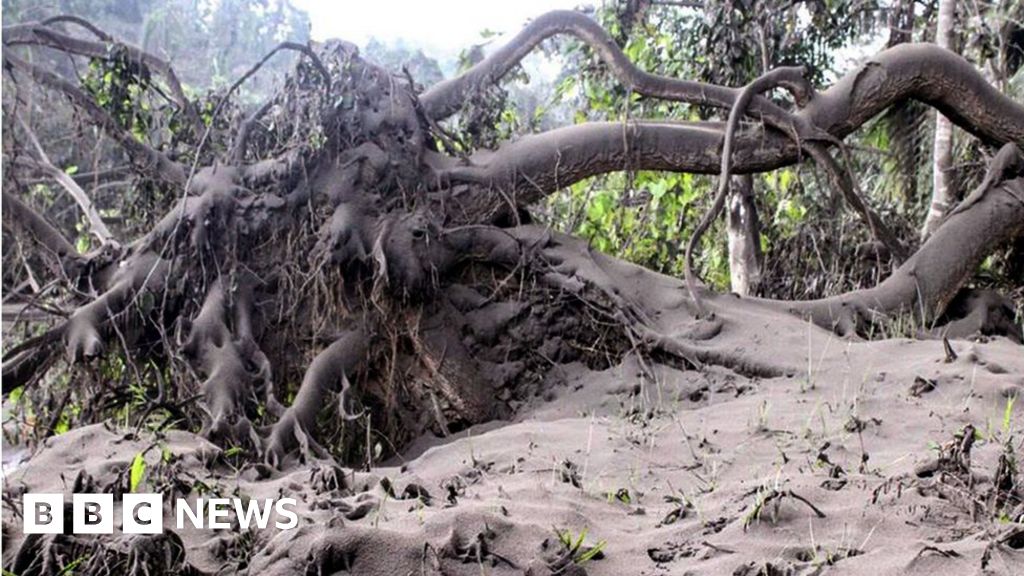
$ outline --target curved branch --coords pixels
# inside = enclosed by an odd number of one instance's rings
[[[110,59],[111,49],[116,46],[122,48],[129,59],[139,63],[156,72],[164,78],[175,102],[197,129],[201,127],[201,123],[174,70],[167,61],[130,44],[118,42],[89,21],[76,16],[60,15],[48,19],[38,24],[30,23],[4,28],[4,44],[8,46],[23,44],[46,46],[63,52],[94,58]],[[100,41],[93,41],[66,35],[52,28],[52,24],[65,21],[74,23],[87,29],[97,36]]]
[[[231,163],[235,165],[240,165],[244,163],[248,140],[255,126],[261,117],[268,112],[275,102],[273,100],[269,100],[247,117],[238,128],[236,139],[228,155]]]
[[[436,159],[441,165],[436,167],[441,185],[448,186],[464,183],[476,185],[465,193],[457,189],[445,201],[461,207],[466,222],[486,221],[488,216],[503,213],[509,200],[520,206],[529,205],[562,188],[594,175],[625,170],[654,170],[711,174],[719,173],[724,125],[719,122],[593,122],[556,129],[541,134],[529,135],[503,145],[495,151],[482,151],[473,155],[469,164]],[[791,139],[776,130],[761,134],[741,133],[737,135],[732,161],[734,174],[766,172],[795,163],[798,159],[798,147]]]
[[[559,189],[593,175],[629,169],[642,169],[711,174],[719,173],[721,161],[719,149],[724,130],[719,122],[629,122],[617,123],[591,123],[562,128],[521,138],[494,151],[481,151],[471,156],[467,166],[452,161],[437,168],[443,184],[471,183],[487,188],[500,188],[519,205],[527,205]],[[881,53],[825,91],[815,94],[794,118],[828,133],[823,142],[841,140],[880,112],[902,100],[915,99],[938,108],[957,125],[987,142],[1024,144],[1024,107],[997,91],[964,58],[930,44],[902,44]],[[798,162],[800,149],[781,132],[770,128],[740,133],[732,160],[734,174],[765,172]],[[478,198],[453,198],[475,214],[499,213],[504,200],[491,193]]]
[[[329,88],[331,83],[330,74],[318,56],[307,46],[294,42],[282,42],[265,55],[262,59],[253,66],[232,84],[228,89],[225,97],[230,96],[230,94],[254,74],[272,57],[281,50],[293,50],[305,55],[311,59],[324,81],[326,86]]]
[[[221,101],[226,101],[234,91],[258,70],[277,53],[283,50],[289,50],[296,51],[310,58],[325,83],[325,89],[329,91],[331,86],[331,78],[327,69],[315,52],[307,46],[293,42],[282,42],[275,47],[230,86]],[[229,158],[234,164],[239,164],[243,161],[248,138],[255,123],[272,105],[272,101],[264,104],[249,117],[240,128],[237,139],[229,153]]]
[[[4,396],[17,388],[28,384],[43,376],[47,370],[59,357],[59,344],[67,324],[63,322],[39,335],[29,338],[8,350],[4,354],[0,390]]]
[[[457,112],[464,102],[481,90],[499,81],[541,42],[557,34],[571,34],[588,45],[627,88],[641,95],[655,98],[727,108],[733,106],[739,94],[737,89],[699,82],[655,75],[638,69],[622,51],[607,32],[595,21],[579,12],[561,10],[549,12],[535,19],[503,47],[458,77],[437,83],[419,98],[426,115],[438,121]],[[789,114],[765,98],[755,97],[748,108],[750,112],[761,115],[770,124],[779,128],[789,126],[792,121]]]
[[[720,214],[724,207],[730,184],[732,151],[736,131],[745,108],[755,94],[764,92],[781,86],[792,92],[799,106],[813,97],[813,91],[805,77],[806,71],[803,67],[781,67],[769,71],[746,86],[731,111],[726,125],[721,157],[721,170],[718,189],[711,208],[700,221],[688,240],[685,252],[685,277],[688,290],[696,306],[698,315],[704,315],[704,309],[699,293],[696,289],[696,280],[693,268],[693,252],[703,235]],[[842,169],[829,153],[824,144],[818,141],[800,142],[800,132],[795,129],[793,135],[799,145],[806,149],[818,165],[825,168],[834,187],[838,187],[847,201],[867,223],[874,237],[880,240],[900,262],[905,259],[905,252],[897,237],[873,210],[864,202],[848,172]],[[836,141],[842,149],[841,142]]]
[[[285,456],[298,445],[305,444],[304,449],[314,445],[307,435],[314,429],[316,417],[325,404],[329,392],[340,392],[344,402],[344,396],[349,387],[348,380],[364,362],[368,344],[369,335],[362,327],[356,327],[344,333],[314,358],[307,370],[293,403],[272,429],[265,454],[266,460],[275,467],[282,464]]]
[[[760,114],[768,124],[778,129],[796,128],[804,138],[814,134],[806,129],[817,127],[835,139],[844,137],[882,110],[903,99],[912,98],[933,106],[966,130],[992,143],[1024,142],[1024,108],[994,88],[961,56],[931,44],[900,44],[878,54],[855,72],[847,75],[825,92],[814,96],[800,114],[791,115],[764,98],[755,97],[748,108],[751,113]],[[657,76],[638,69],[598,24],[583,14],[570,11],[552,11],[535,19],[505,46],[460,76],[437,84],[421,96],[422,107],[435,121],[455,113],[465,100],[484,87],[499,80],[543,40],[560,33],[572,34],[589,45],[627,87],[641,95],[732,109],[740,90],[700,82]]]
[[[88,113],[94,123],[106,130],[125,150],[131,159],[144,170],[151,171],[157,176],[171,183],[183,184],[186,179],[184,168],[161,152],[139,141],[131,134],[119,126],[115,120],[87,94],[79,88],[56,74],[29,63],[13,55],[10,50],[4,50],[3,59],[7,65],[25,73],[41,85],[64,94],[77,106]]]
[[[2,194],[2,212],[5,221],[15,229],[21,230],[27,233],[50,253],[54,255],[60,263],[60,271],[66,271],[70,260],[79,260],[80,257],[72,244],[55,228],[46,221],[39,213],[17,197],[4,190]]]
[[[822,299],[802,302],[767,301],[774,305],[811,318],[816,324],[846,334],[853,334],[863,323],[901,313],[913,313],[922,326],[927,326],[942,314],[965,281],[973,275],[982,261],[998,247],[1013,239],[1024,236],[1024,178],[1019,177],[1024,173],[1019,168],[1016,172],[987,178],[989,186],[963,209],[953,212],[919,250],[878,286]],[[1024,157],[1014,144],[1007,144],[1004,150],[1010,147],[1020,162]]]
[[[990,84],[972,64],[959,55],[930,43],[901,44],[878,53],[854,71],[847,74],[826,90],[815,95],[797,116],[827,132],[834,138],[841,139],[855,131],[880,112],[903,100],[912,99],[936,108],[961,128],[990,144],[1001,145],[1011,141],[1024,146],[1024,106],[1005,95]]]
[[[731,177],[731,159],[736,131],[748,105],[756,95],[780,86],[787,86],[801,100],[806,100],[810,94],[810,89],[805,79],[806,69],[802,67],[781,67],[770,71],[759,77],[744,87],[731,110],[726,124],[721,156],[721,165],[718,188],[711,208],[702,218],[688,240],[685,252],[685,276],[687,287],[699,315],[703,316],[704,308],[696,287],[696,279],[693,269],[693,252],[700,239],[710,226],[718,217],[724,207]]]
[[[53,165],[35,134],[20,115],[15,116],[24,131],[37,156],[37,162],[40,169],[59,183],[72,197],[89,221],[91,231],[104,245],[114,240],[113,236],[95,208],[91,200],[85,192],[67,173]]]
[[[112,42],[113,38],[101,29],[87,20],[78,16],[67,14],[62,14],[45,19],[40,24],[47,26],[58,23],[66,22],[74,24],[86,29],[92,33],[98,38],[103,41]]]

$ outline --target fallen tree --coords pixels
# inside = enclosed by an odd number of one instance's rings
[[[1024,233],[1024,189],[1020,147],[1024,145],[1024,107],[996,91],[961,57],[930,45],[905,44],[883,51],[824,91],[816,91],[792,69],[743,90],[648,74],[635,68],[601,28],[578,12],[553,12],[537,19],[503,48],[465,73],[417,94],[414,83],[362,59],[352,46],[334,41],[315,48],[284,44],[304,57],[278,95],[225,130],[217,124],[234,91],[259,65],[215,99],[211,118],[200,120],[167,63],[134,47],[125,47],[88,24],[96,39],[84,40],[60,31],[61,18],[4,29],[4,68],[16,88],[32,82],[63,97],[121,146],[139,176],[177,193],[177,204],[143,237],[80,256],[65,237],[15,192],[4,191],[4,224],[35,245],[62,279],[70,314],[45,333],[7,350],[3,371],[3,393],[40,382],[62,354],[72,368],[118,358],[140,379],[156,379],[158,391],[140,421],[158,411],[187,427],[198,407],[204,435],[224,446],[243,446],[249,458],[281,469],[327,453],[327,437],[351,460],[373,461],[372,433],[397,447],[427,430],[442,434],[511,414],[518,400],[535,393],[551,367],[571,360],[607,367],[632,350],[659,362],[695,367],[716,363],[745,374],[774,375],[789,372],[799,359],[768,359],[719,342],[728,319],[739,312],[804,315],[823,328],[853,337],[878,319],[908,313],[933,326],[988,254]],[[874,288],[810,302],[735,301],[593,252],[582,242],[530,224],[530,205],[586,177],[614,171],[643,169],[727,175],[766,172],[812,157],[894,255],[901,249],[858,191],[842,160],[842,141],[872,117],[908,98],[936,107],[962,129],[1003,150],[984,183],[892,276]],[[447,150],[443,122],[508,73],[537,43],[555,34],[572,34],[594,49],[623,83],[640,95],[720,108],[731,113],[730,123],[645,121],[579,124],[523,138],[464,156]],[[135,137],[81,87],[22,56],[21,45],[98,58],[127,58],[143,74],[162,78],[184,123],[185,152],[158,149]],[[777,84],[794,93],[794,106],[788,109],[758,94]],[[319,419],[334,395],[340,398],[329,420]]]

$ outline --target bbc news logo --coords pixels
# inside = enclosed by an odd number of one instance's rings
[[[267,528],[274,511],[278,517],[273,526],[284,531],[298,526],[298,517],[294,509],[297,500],[290,498],[272,499],[198,498],[194,507],[187,500],[179,498],[175,503],[175,517],[177,530],[185,529],[186,522],[199,529],[223,530],[232,529],[232,511],[240,529],[245,530],[253,526],[260,529]],[[72,494],[72,515],[71,533],[76,534],[114,534],[115,508],[113,494]],[[121,532],[128,534],[158,534],[164,531],[164,513],[163,498],[161,494],[131,493],[122,496]],[[60,534],[65,532],[64,494],[25,493],[23,497],[23,534]]]

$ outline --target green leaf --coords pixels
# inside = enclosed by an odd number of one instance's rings
[[[1011,418],[1017,397],[1014,395],[1007,398],[1006,404],[1003,417],[1003,429],[1004,433],[1009,433],[1011,428],[1012,422]]]
[[[650,191],[654,199],[660,199],[668,191],[669,187],[669,183],[666,179],[662,179],[651,183]]]
[[[146,463],[144,457],[144,453],[138,453],[135,457],[131,465],[130,472],[130,484],[129,488],[130,492],[135,492],[141,483],[146,470]]]
[[[77,558],[68,564],[64,566],[62,570],[58,574],[58,576],[65,576],[70,575],[74,573],[74,569],[84,562],[85,560],[89,558],[89,555],[84,555]],[[5,570],[5,576],[6,576],[7,572]]]
[[[601,540],[592,548],[583,553],[577,557],[576,562],[578,564],[582,564],[591,560],[599,554],[600,554],[607,543],[605,540]]]
[[[70,430],[70,424],[69,419],[66,413],[62,412],[57,423],[54,427],[54,433],[57,435],[63,434]]]
[[[83,234],[77,237],[76,244],[76,249],[80,254],[84,254],[88,252],[91,246],[91,243],[88,234]]]

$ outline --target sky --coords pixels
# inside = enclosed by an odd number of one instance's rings
[[[362,46],[373,36],[388,43],[401,39],[409,45],[423,49],[427,55],[442,60],[453,58],[463,49],[482,41],[480,32],[486,29],[504,34],[517,32],[531,18],[553,9],[561,8],[570,9],[582,4],[594,4],[583,0],[292,0],[293,5],[308,12],[312,23],[312,36],[314,40],[340,38]]]

